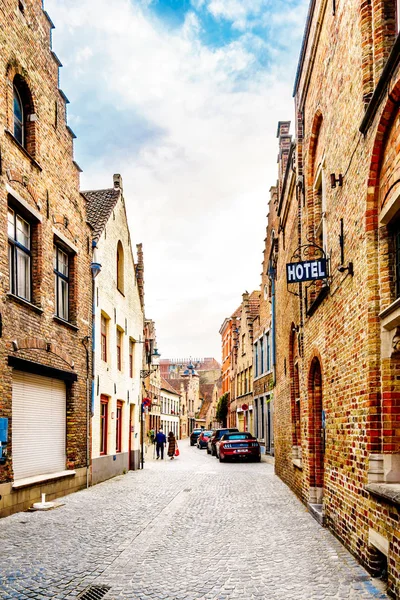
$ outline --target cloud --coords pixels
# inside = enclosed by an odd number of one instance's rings
[[[122,173],[132,239],[144,242],[146,295],[146,316],[156,319],[160,350],[164,356],[194,354],[220,355],[218,330],[224,318],[235,310],[244,290],[259,287],[269,188],[276,180],[276,123],[293,115],[291,92],[300,34],[294,27],[291,49],[283,53],[275,43],[282,23],[277,23],[273,34],[262,36],[244,23],[266,9],[275,14],[270,3],[260,0],[194,0],[180,27],[168,27],[154,10],[155,2],[119,0],[46,0],[46,7],[57,27],[54,36],[54,48],[63,61],[62,85],[70,99],[69,114],[78,138],[76,145],[77,159],[83,170],[82,189],[111,186],[113,172]],[[236,24],[242,21],[243,33],[215,48],[202,42],[205,9],[215,19],[229,18]],[[290,1],[285,12],[292,18],[295,4],[305,3]]]

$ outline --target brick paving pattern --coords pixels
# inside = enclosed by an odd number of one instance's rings
[[[221,463],[204,452],[191,447],[186,441],[180,443],[181,455],[177,460],[147,461],[144,471],[132,472],[62,499],[64,505],[51,511],[15,514],[0,521],[0,599],[74,599],[90,585],[105,585],[111,588],[103,599],[150,600],[319,600],[331,598],[363,600],[387,597],[359,564],[329,532],[318,525],[288,488],[276,477],[270,464]]]

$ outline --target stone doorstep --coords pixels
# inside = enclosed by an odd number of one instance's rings
[[[318,523],[323,527],[324,525],[324,521],[325,517],[322,504],[313,504],[307,503],[307,507],[309,511],[309,512]]]

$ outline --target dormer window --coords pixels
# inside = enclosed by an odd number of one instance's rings
[[[14,84],[13,110],[14,118],[14,131],[13,131],[15,139],[23,146],[25,141],[24,122],[24,111],[22,102],[20,94],[18,90]]]

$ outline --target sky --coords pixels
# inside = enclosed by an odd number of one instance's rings
[[[276,136],[278,120],[293,120],[293,86],[309,0],[45,0],[45,8],[57,28],[53,31],[53,49],[64,65],[60,72],[60,86],[69,99],[68,123],[75,133],[75,158],[82,169],[81,190],[112,187],[114,172],[122,175],[132,243],[143,243],[145,266],[145,316],[156,321],[158,348],[163,358],[212,356],[221,360],[220,326],[240,305],[243,292],[260,288],[269,188],[276,183],[278,146]]]

